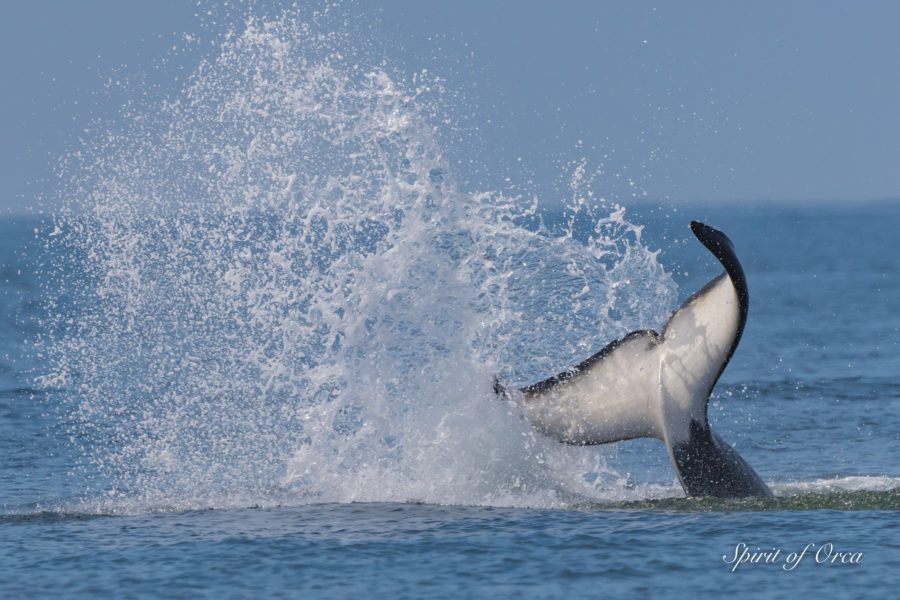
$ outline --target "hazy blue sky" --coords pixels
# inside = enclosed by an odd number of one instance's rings
[[[900,2],[511,2],[473,1],[436,2],[420,1],[358,2],[347,11],[366,21],[377,15],[376,31],[389,63],[408,73],[425,67],[444,76],[464,100],[447,105],[447,115],[471,132],[450,151],[456,157],[470,151],[481,167],[460,173],[473,188],[494,189],[507,178],[545,194],[560,193],[572,162],[583,158],[590,169],[605,162],[608,181],[598,180],[594,188],[624,201],[632,191],[668,201],[857,200],[900,196]],[[100,90],[115,67],[129,73],[145,73],[165,87],[177,71],[153,68],[184,32],[213,36],[213,29],[200,27],[195,2],[131,2],[120,0],[19,2],[4,7],[0,52],[0,211],[20,211],[53,191],[52,163],[73,145],[88,116],[106,109]]]

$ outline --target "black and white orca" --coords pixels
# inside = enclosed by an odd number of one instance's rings
[[[695,236],[719,261],[726,270],[691,296],[671,315],[659,333],[649,330],[634,331],[611,343],[579,365],[546,380],[520,389],[509,389],[495,381],[495,392],[521,406],[534,427],[543,433],[568,444],[583,445],[604,444],[641,437],[657,438],[664,442],[679,480],[688,496],[740,497],[772,495],[771,491],[745,460],[710,428],[707,417],[707,406],[710,394],[737,347],[747,320],[749,296],[745,276],[730,239],[724,233],[695,220],[690,226]]]

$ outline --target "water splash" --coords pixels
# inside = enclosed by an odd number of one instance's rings
[[[604,449],[566,448],[543,438],[490,391],[494,374],[522,384],[558,372],[632,328],[658,325],[675,300],[675,287],[622,209],[590,197],[578,172],[573,175],[572,196],[564,209],[503,194],[460,190],[441,145],[440,130],[434,123],[442,102],[439,80],[419,73],[405,81],[382,62],[361,55],[341,29],[289,13],[277,18],[253,18],[221,37],[216,56],[199,64],[180,94],[146,106],[128,103],[118,116],[126,124],[107,127],[65,165],[67,208],[60,214],[61,239],[78,262],[68,290],[78,306],[76,324],[60,323],[49,343],[54,368],[42,382],[67,390],[73,440],[85,457],[79,476],[105,510],[126,506],[175,507],[311,502],[381,501],[560,506],[591,499],[622,498],[623,478],[606,466]]]

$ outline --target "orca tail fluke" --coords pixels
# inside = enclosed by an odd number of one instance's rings
[[[498,397],[520,405],[536,430],[567,444],[586,445],[610,443],[639,437],[662,439],[687,496],[741,497],[773,495],[767,486],[741,456],[710,429],[707,418],[708,398],[736,349],[743,332],[748,312],[749,296],[745,276],[731,240],[723,232],[693,220],[691,229],[699,241],[715,256],[725,270],[690,297],[667,320],[660,333],[640,329],[614,341],[582,363],[541,382],[521,388],[507,388],[495,377],[493,388]]]

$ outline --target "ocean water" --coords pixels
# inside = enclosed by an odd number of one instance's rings
[[[900,394],[894,380],[900,364],[900,320],[893,308],[900,289],[900,204],[893,202],[674,206],[605,195],[602,166],[575,160],[565,188],[552,198],[534,197],[522,189],[480,190],[461,184],[443,129],[441,80],[426,73],[404,76],[365,55],[351,37],[320,21],[289,15],[251,20],[225,35],[174,96],[132,98],[61,162],[58,207],[49,215],[3,218],[0,229],[0,590],[4,596],[426,597],[512,597],[710,595],[751,589],[770,598],[813,592],[838,598],[887,597],[900,583],[897,510],[900,506]],[[709,420],[773,488],[773,499],[685,499],[661,443],[647,439],[594,447],[568,447],[546,439],[492,392],[493,377],[525,385],[575,364],[631,329],[662,326],[668,313],[721,269],[689,232],[692,218],[728,232],[746,269],[752,302],[745,336],[710,400]]]

